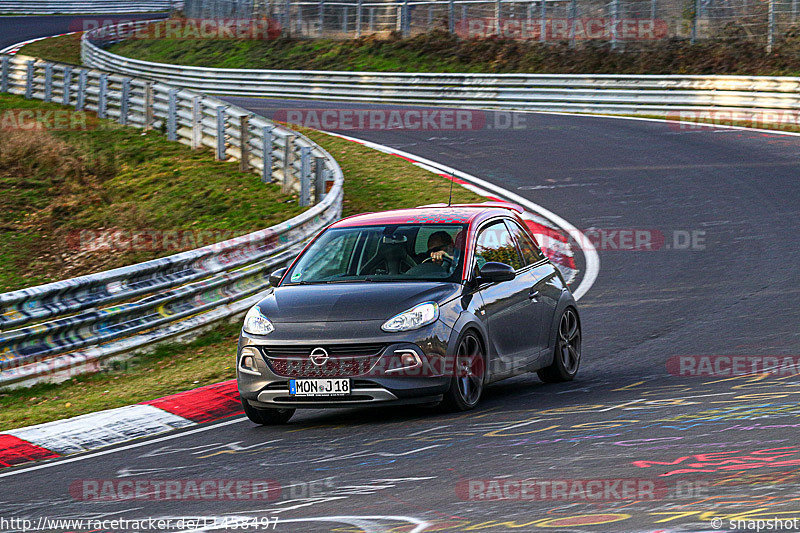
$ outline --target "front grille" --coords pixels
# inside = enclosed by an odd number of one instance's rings
[[[327,378],[356,376],[366,374],[376,363],[380,357],[385,345],[381,344],[354,344],[352,345],[305,346],[273,346],[261,347],[267,362],[274,373],[281,376],[296,378]],[[329,358],[323,365],[317,365],[312,363],[309,357],[313,349],[321,346],[328,352]]]
[[[261,346],[262,350],[265,356],[269,358],[299,358],[308,357],[313,349],[320,347],[325,349],[331,358],[344,357],[366,357],[379,354],[386,345],[380,344],[345,344],[341,345],[312,345],[290,346]]]

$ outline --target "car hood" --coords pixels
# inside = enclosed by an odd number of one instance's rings
[[[459,294],[461,285],[453,283],[431,282],[366,282],[362,283],[348,283],[282,286],[277,288],[258,304],[262,312],[270,321],[277,323],[330,322],[379,320],[383,321],[420,303],[431,301],[443,303]]]

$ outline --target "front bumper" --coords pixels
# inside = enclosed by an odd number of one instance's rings
[[[240,395],[255,407],[325,408],[364,405],[384,405],[438,402],[451,384],[446,357],[447,343],[453,331],[439,320],[433,324],[414,331],[391,334],[380,331],[379,326],[368,322],[353,323],[276,325],[276,331],[264,338],[241,333],[237,353],[237,379]],[[351,378],[351,393],[345,396],[295,397],[289,395],[289,379],[304,378]],[[349,364],[346,357],[332,357],[323,365],[311,365],[307,355],[299,355],[313,346],[326,347],[335,354],[335,347],[348,346],[381,346],[374,355],[361,356],[361,364]],[[411,351],[419,355],[420,365],[409,369],[398,363],[398,353]],[[241,367],[242,355],[250,355],[255,363],[255,370]]]

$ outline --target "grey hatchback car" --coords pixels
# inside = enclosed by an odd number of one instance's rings
[[[297,408],[326,408],[417,403],[442,404],[452,410],[469,410],[479,402],[486,384],[533,370],[547,383],[574,379],[581,361],[581,324],[576,302],[559,270],[545,257],[521,217],[521,207],[497,202],[473,205],[433,206],[359,215],[340,220],[316,236],[290,266],[277,270],[271,277],[273,288],[247,313],[239,340],[236,361],[238,388],[246,415],[257,424],[287,423]]]

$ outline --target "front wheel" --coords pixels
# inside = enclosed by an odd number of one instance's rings
[[[246,399],[240,398],[246,415],[252,422],[261,425],[279,425],[287,423],[294,413],[296,409],[289,409],[267,408],[265,409],[252,407]]]
[[[482,395],[485,381],[485,359],[481,342],[473,332],[468,332],[459,340],[454,362],[454,370],[451,385],[443,401],[443,406],[450,411],[464,411],[472,409],[477,405]]]
[[[581,335],[580,324],[576,312],[571,308],[567,308],[563,313],[559,322],[558,335],[555,346],[553,361],[550,365],[537,371],[538,378],[547,383],[571,381],[577,373],[581,357]]]

